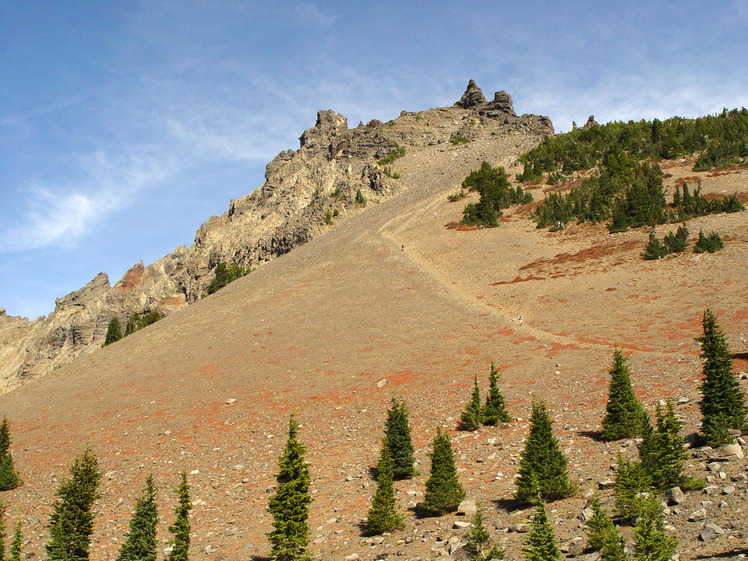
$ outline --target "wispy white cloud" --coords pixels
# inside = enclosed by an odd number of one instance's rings
[[[114,212],[120,211],[127,207],[142,189],[164,180],[170,172],[163,161],[141,156],[131,157],[125,165],[116,163],[102,151],[81,158],[81,168],[86,170],[86,180],[76,185],[47,183],[37,180],[31,181],[25,190],[27,210],[1,234],[5,241],[2,247],[3,252],[8,253],[42,249],[54,247],[71,248],[94,226],[102,222]]]

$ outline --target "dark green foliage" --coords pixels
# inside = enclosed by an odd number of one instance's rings
[[[386,166],[392,163],[399,158],[404,156],[406,152],[405,147],[401,147],[396,143],[394,143],[395,149],[392,150],[382,158],[376,162],[381,166]]]
[[[123,336],[121,324],[118,317],[115,315],[110,321],[108,325],[107,332],[105,337],[104,346],[106,346],[110,344],[120,340]]]
[[[649,235],[649,241],[642,256],[645,260],[656,260],[668,254],[666,249],[657,237],[653,230]]]
[[[717,115],[693,119],[672,118],[665,121],[616,123],[582,129],[576,129],[564,134],[546,137],[541,144],[521,157],[525,165],[524,173],[517,176],[518,180],[528,183],[541,181],[544,173],[552,174],[554,183],[559,183],[581,171],[597,169],[578,186],[565,195],[551,193],[537,206],[538,227],[554,226],[574,219],[596,223],[610,220],[611,232],[623,231],[628,228],[663,222],[667,217],[664,212],[665,202],[659,167],[648,162],[700,153],[695,170],[704,170],[716,165],[748,164],[748,112],[745,108]],[[734,196],[709,204],[704,213],[734,211],[743,207]],[[682,197],[675,203],[680,221],[697,214],[690,206],[681,207]],[[723,147],[718,150],[711,145]]]
[[[14,537],[11,543],[9,553],[8,561],[21,561],[22,548],[23,542],[23,527],[21,519],[19,519],[16,525],[14,532]]]
[[[461,430],[473,431],[478,429],[481,425],[481,402],[479,389],[476,375],[474,379],[474,385],[471,400],[466,406],[461,415]]]
[[[700,230],[699,236],[694,248],[694,253],[701,253],[706,252],[713,253],[720,250],[724,247],[724,243],[722,240],[720,235],[716,232],[711,232],[708,236],[704,234],[702,230]]]
[[[536,499],[538,494],[545,500],[554,500],[571,496],[575,490],[568,478],[568,462],[560,448],[559,443],[552,431],[552,423],[544,403],[533,398],[530,432],[520,459],[519,476],[516,481],[517,487],[514,498],[523,503],[529,503]]]
[[[448,201],[452,202],[456,202],[463,198],[467,197],[467,192],[462,189],[459,192],[451,194],[447,196]]]
[[[536,503],[536,511],[533,517],[528,538],[522,551],[525,557],[529,561],[560,561],[562,557],[556,539],[553,529],[548,519],[545,503],[541,500],[535,499]]]
[[[207,288],[206,291],[208,295],[213,294],[228,284],[250,272],[249,269],[245,269],[237,264],[233,264],[229,265],[224,262],[220,262],[216,267],[215,272],[215,276]]]
[[[730,195],[726,197],[718,197],[710,200],[701,194],[701,184],[696,188],[693,194],[690,193],[688,184],[684,182],[682,188],[676,185],[673,195],[672,207],[674,208],[677,219],[682,221],[694,217],[718,213],[731,213],[741,211],[745,209],[744,205],[739,201],[736,194]]]
[[[158,310],[154,310],[141,316],[137,313],[133,314],[128,321],[125,328],[124,336],[127,336],[160,320],[164,317]]]
[[[390,166],[385,166],[383,169],[383,173],[388,177],[392,178],[393,179],[399,179],[401,175],[397,172],[392,170]]]
[[[126,535],[126,539],[120,551],[116,561],[155,561],[157,556],[157,541],[156,537],[158,518],[156,499],[157,491],[151,474],[146,479],[146,483],[141,495],[137,500],[134,512],[129,524],[129,530]]]
[[[167,558],[168,561],[189,561],[190,535],[191,527],[189,516],[192,506],[190,495],[190,490],[187,478],[187,474],[183,471],[181,474],[181,481],[176,491],[178,496],[178,502],[174,509],[175,519],[174,524],[169,526],[168,530],[174,537],[168,542],[172,549]]]
[[[505,550],[499,548],[493,544],[489,534],[485,527],[483,520],[483,512],[482,507],[478,506],[471,525],[466,547],[470,554],[471,559],[483,561],[494,559],[503,559],[505,555]]]
[[[379,535],[402,527],[404,522],[404,516],[397,512],[395,494],[392,476],[392,461],[386,441],[383,439],[380,458],[377,464],[377,489],[368,512],[367,518],[362,524],[364,535]]]
[[[643,468],[648,475],[652,487],[657,490],[664,490],[677,486],[688,487],[688,479],[683,473],[683,469],[687,456],[684,448],[685,440],[679,433],[682,425],[674,413],[672,403],[668,400],[665,413],[658,403],[656,407],[656,426],[654,431],[647,422],[646,429],[643,433],[643,439],[639,446],[640,460]]]
[[[612,520],[607,512],[602,506],[598,496],[594,496],[589,500],[593,511],[593,516],[587,521],[588,543],[589,547],[595,550],[601,549],[605,541],[605,535],[615,527]]]
[[[482,423],[489,426],[494,426],[500,423],[511,421],[511,417],[507,411],[504,398],[498,387],[499,375],[492,361],[489,376],[489,391],[482,412]]]
[[[366,198],[365,198],[360,189],[357,189],[354,201],[355,201],[356,204],[360,204],[365,206],[367,202]]]
[[[272,515],[274,531],[267,533],[272,547],[271,556],[274,561],[294,561],[311,559],[306,550],[309,542],[309,529],[307,521],[309,514],[308,507],[312,500],[309,488],[310,484],[309,465],[304,461],[305,448],[297,438],[298,426],[292,414],[290,419],[288,440],[278,462],[277,487],[275,495],[269,499],[268,510]]]
[[[642,494],[648,490],[650,486],[650,479],[639,461],[627,460],[618,454],[618,466],[615,476],[615,485],[614,489],[615,495],[616,516],[623,521],[630,521],[638,517],[641,512],[642,506]]]
[[[634,532],[635,536],[635,553],[634,560],[639,561],[668,561],[672,558],[678,543],[677,539],[665,532],[661,504],[653,497],[647,496],[641,500],[641,512],[637,520]]]
[[[93,504],[99,497],[98,487],[101,477],[97,460],[88,447],[83,454],[77,456],[70,470],[71,477],[60,484],[56,493],[57,498],[54,504],[48,527],[50,532],[50,541],[46,546],[48,561],[86,561],[89,557],[89,550],[95,516],[92,510]]]
[[[603,431],[601,437],[606,440],[617,440],[631,437],[641,434],[645,419],[643,409],[633,390],[630,377],[630,372],[626,358],[617,346],[614,350],[613,363],[609,372],[611,377],[609,385],[609,397],[604,418],[602,422]]]
[[[455,145],[471,143],[471,139],[463,135],[454,135],[450,140],[451,143]]]
[[[384,435],[393,465],[393,479],[397,480],[410,478],[415,475],[414,465],[415,461],[409,421],[409,413],[403,401],[392,398],[392,407],[388,410]]]
[[[678,228],[675,234],[669,232],[664,238],[664,245],[668,252],[669,253],[675,253],[682,252],[687,248],[689,232],[683,223]]]
[[[471,172],[463,182],[462,187],[470,191],[477,190],[480,195],[479,203],[470,203],[464,209],[462,222],[468,225],[481,225],[487,227],[494,227],[498,225],[497,218],[502,215],[501,210],[515,204],[524,204],[532,201],[532,195],[528,192],[523,191],[521,187],[512,188],[503,167],[493,168],[485,160],[479,170]]]
[[[700,436],[705,443],[711,446],[719,446],[732,440],[727,429],[744,431],[748,430],[746,415],[748,411],[743,393],[738,380],[732,369],[732,360],[726,339],[714,314],[707,307],[703,317],[703,336],[697,339],[701,344],[701,357],[704,361],[703,370],[703,379],[700,389],[702,396],[700,404],[703,419]]]
[[[440,516],[447,513],[456,511],[460,503],[465,498],[465,493],[458,479],[449,435],[439,428],[432,444],[433,450],[431,454],[431,468],[430,475],[426,483],[426,490],[424,501],[419,504],[419,512],[425,516]]]
[[[10,447],[11,441],[9,425],[6,417],[4,417],[0,429],[0,491],[10,490],[16,488],[21,485],[21,480],[19,475],[15,468]]]
[[[662,242],[659,241],[654,232],[650,232],[649,242],[643,254],[644,259],[649,260],[658,259],[669,254],[683,252],[686,248],[688,244],[688,238],[689,234],[687,229],[684,224],[679,226],[676,232],[666,234]]]

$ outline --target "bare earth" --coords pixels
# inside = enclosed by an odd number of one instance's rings
[[[748,370],[745,339],[748,335],[748,212],[695,219],[687,223],[693,241],[700,228],[719,231],[726,243],[720,253],[695,255],[689,252],[652,262],[640,259],[649,234],[645,229],[610,235],[604,227],[573,226],[558,234],[536,229],[525,208],[505,213],[499,229],[456,230],[466,200],[450,204],[445,197],[484,159],[513,173],[522,169],[510,160],[530,145],[518,135],[518,145],[482,139],[460,147],[446,143],[413,150],[394,164],[408,190],[339,224],[320,237],[169,318],[0,398],[12,428],[14,459],[25,485],[2,495],[11,520],[23,517],[27,553],[43,558],[52,496],[76,454],[90,443],[105,471],[91,559],[115,558],[137,495],[150,471],[160,486],[161,521],[159,538],[165,546],[180,470],[188,471],[194,505],[192,558],[230,561],[267,556],[271,518],[265,510],[291,412],[295,412],[311,466],[313,498],[310,521],[313,557],[337,561],[356,553],[363,559],[430,559],[443,555],[446,538],[467,533],[452,529],[455,516],[417,520],[410,509],[422,498],[429,467],[427,453],[438,425],[450,429],[462,483],[469,497],[482,502],[495,541],[508,548],[507,559],[520,559],[525,534],[506,531],[510,524],[527,522],[530,511],[509,509],[533,392],[546,400],[579,494],[550,506],[560,543],[585,534],[577,517],[586,504],[585,494],[609,476],[619,450],[632,457],[637,452],[631,442],[601,443],[591,435],[600,427],[614,345],[622,346],[630,360],[636,391],[650,411],[660,398],[686,398],[676,406],[687,435],[697,431],[700,367],[698,343],[702,311],[709,305],[717,314],[735,353],[735,371]],[[724,463],[724,479],[712,474],[715,491],[690,493],[687,504],[667,517],[680,541],[680,559],[735,558],[748,552],[746,460]],[[403,396],[410,409],[420,476],[397,484],[399,504],[408,513],[406,528],[372,544],[361,539],[357,524],[365,516],[375,486],[368,473],[377,460],[385,413],[392,396]],[[501,387],[516,420],[504,427],[459,433],[456,425],[477,373],[485,392],[491,360],[501,369]],[[716,173],[693,173],[691,161],[668,164],[668,190],[682,177],[699,177],[706,193],[748,193],[748,168]],[[707,519],[725,528],[725,534],[705,543],[697,539],[705,523],[686,520],[706,500]],[[692,476],[707,477],[706,459],[694,457],[687,467]],[[657,227],[660,238],[674,226]],[[727,485],[737,486],[733,493],[721,495]]]

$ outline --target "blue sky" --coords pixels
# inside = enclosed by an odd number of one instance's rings
[[[314,124],[317,109],[331,108],[347,116],[350,126],[376,118],[386,121],[404,111],[453,104],[473,77],[488,97],[501,88],[512,94],[517,112],[549,115],[560,132],[594,114],[599,122],[680,115],[697,116],[748,104],[748,0],[701,2],[566,1],[484,2],[478,1],[380,2],[159,0],[149,2],[94,0],[9,0],[0,4],[0,304],[11,314],[33,318],[53,311],[54,299],[80,287],[103,270],[114,284],[139,259],[149,264],[182,244],[191,245],[198,225],[262,184],[265,164],[281,150],[298,148],[298,135]]]

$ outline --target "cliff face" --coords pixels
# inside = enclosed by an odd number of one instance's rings
[[[264,184],[249,195],[230,202],[228,210],[219,217],[213,216],[197,230],[194,242],[190,247],[180,246],[172,253],[147,266],[140,263],[134,266],[112,287],[107,274],[101,273],[84,287],[56,301],[54,312],[33,322],[9,316],[0,308],[0,392],[12,389],[26,378],[41,375],[60,365],[101,347],[109,321],[117,314],[123,324],[131,316],[157,310],[166,316],[201,298],[213,278],[215,267],[222,261],[248,267],[257,267],[316,237],[338,222],[406,188],[388,169],[378,165],[377,161],[399,146],[411,151],[460,137],[471,139],[520,132],[539,138],[554,131],[548,118],[531,115],[516,116],[510,96],[503,91],[496,94],[494,101],[488,103],[472,80],[463,98],[452,107],[438,108],[418,113],[402,112],[398,118],[385,124],[376,120],[349,130],[345,117],[330,110],[318,111],[316,124],[301,135],[299,149],[282,152],[267,164]],[[368,203],[357,202],[358,191]]]

